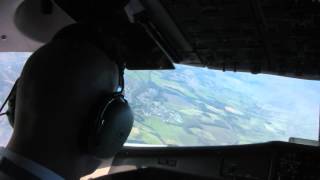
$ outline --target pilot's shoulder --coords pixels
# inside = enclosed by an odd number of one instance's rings
[[[2,172],[0,172],[0,179],[3,180],[14,180],[14,178],[11,178],[11,177],[7,175]]]

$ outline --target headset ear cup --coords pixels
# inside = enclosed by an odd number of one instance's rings
[[[16,102],[16,98],[17,86],[19,78],[15,83],[9,95],[8,100],[8,108],[6,114],[7,112],[7,117],[10,124],[12,128],[14,128],[15,112]]]
[[[14,128],[15,111],[15,107],[16,95],[16,90],[14,90],[8,100],[8,104],[7,115],[8,120],[12,128]]]
[[[95,142],[91,142],[90,148],[92,154],[99,158],[109,158],[113,156],[120,150],[127,139],[131,131],[133,124],[133,119],[134,119],[132,111],[130,107],[126,101],[123,97],[118,97],[113,99],[111,103],[107,105],[108,107],[100,114],[100,118],[99,122],[100,124],[96,130]]]

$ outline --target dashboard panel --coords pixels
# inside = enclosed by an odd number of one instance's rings
[[[161,171],[168,171],[205,179],[246,180],[320,180],[320,160],[319,147],[294,144],[283,142],[270,142],[261,144],[231,146],[213,147],[177,147],[155,148],[127,147],[117,154],[110,170],[110,174],[117,174],[134,170],[138,170],[141,175],[141,169],[155,168],[160,171],[152,170],[145,171],[154,175],[154,177],[161,177]],[[180,178],[173,178],[177,180]]]

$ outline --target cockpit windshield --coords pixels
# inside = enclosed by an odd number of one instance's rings
[[[127,141],[127,145],[191,146],[212,146],[246,144],[279,140],[286,141],[291,137],[318,140],[319,128],[320,81],[305,80],[269,75],[254,75],[246,73],[223,72],[204,68],[176,65],[176,70],[150,71],[125,71],[125,94],[135,114],[135,124]],[[0,100],[2,104],[15,80],[18,76],[27,58],[32,53],[0,53]],[[0,145],[6,145],[13,130],[3,116],[0,122]]]

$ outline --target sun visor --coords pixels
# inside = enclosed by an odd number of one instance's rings
[[[146,21],[142,20],[141,23],[134,23],[130,22],[126,13],[125,9],[131,9],[131,4],[128,0],[110,1],[99,0],[95,1],[85,0],[77,1],[79,0],[70,0],[66,1],[62,0],[55,0],[56,3],[66,12],[79,23],[84,24],[97,31],[102,45],[105,47],[107,54],[119,54],[113,57],[120,57],[114,61],[125,61],[126,67],[131,70],[169,69],[175,69],[173,64],[178,58],[177,54],[175,51],[161,34],[161,32],[156,29],[156,26],[153,26],[151,21],[148,21],[149,15],[144,16]],[[87,34],[87,38],[96,38],[91,34]]]

